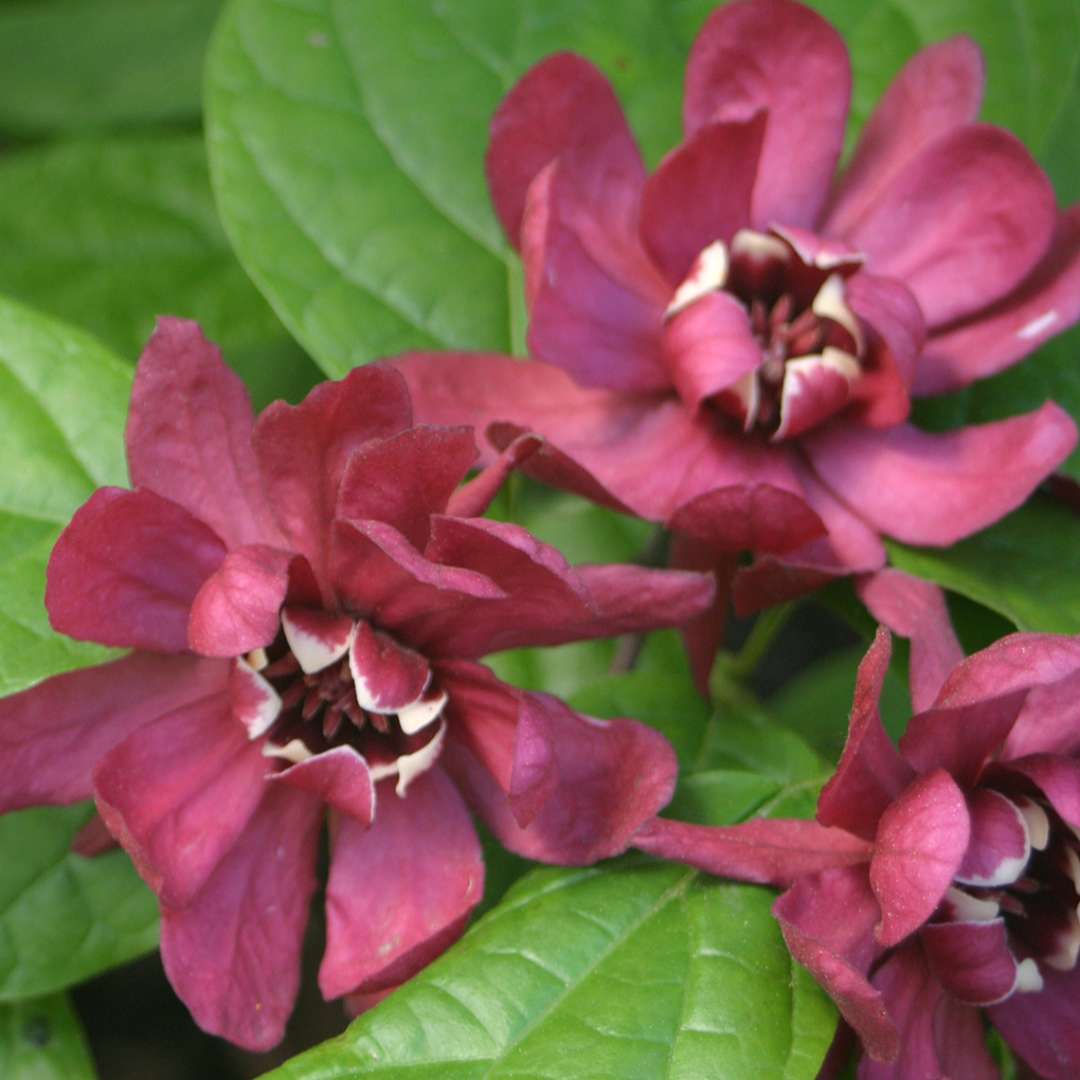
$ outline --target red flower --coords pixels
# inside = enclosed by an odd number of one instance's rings
[[[561,53],[538,64],[512,89],[495,116],[486,167],[496,212],[524,261],[530,317],[528,366],[495,356],[416,356],[402,363],[420,416],[437,422],[475,422],[500,446],[521,427],[547,435],[554,446],[527,466],[537,476],[670,526],[679,536],[675,558],[683,566],[718,564],[734,576],[735,605],[745,613],[806,590],[837,574],[872,571],[885,564],[882,534],[916,545],[947,545],[986,526],[1020,504],[1075,446],[1076,426],[1056,404],[1004,421],[932,435],[907,423],[911,397],[958,388],[1016,362],[1080,317],[1080,206],[1058,215],[1049,181],[1016,138],[999,128],[975,122],[984,83],[981,56],[973,42],[961,37],[923,49],[900,73],[867,125],[851,163],[834,186],[850,94],[850,66],[843,42],[825,20],[792,0],[743,0],[722,6],[706,23],[688,59],[684,140],[650,177],[605,77],[581,57]],[[756,551],[758,562],[736,571],[732,552]]]
[[[57,677],[0,703],[0,809],[96,798],[101,817],[160,898],[165,972],[202,1027],[255,1050],[277,1043],[294,1000],[323,807],[329,810],[332,854],[327,891],[327,945],[319,980],[324,995],[375,994],[406,979],[457,937],[482,893],[484,870],[467,803],[509,848],[542,862],[585,863],[616,854],[670,796],[677,764],[664,738],[638,723],[581,717],[553,696],[514,690],[475,661],[487,653],[525,645],[561,643],[679,622],[700,612],[713,598],[707,577],[622,566],[571,568],[558,553],[515,526],[476,519],[526,442],[463,489],[458,486],[477,454],[468,428],[413,427],[405,383],[391,368],[369,367],[317,388],[297,407],[275,402],[255,422],[244,388],[193,324],[166,318],[145,350],[135,381],[126,441],[133,491],[102,488],[77,512],[52,552],[46,601],[54,627],[72,636],[136,650],[119,661]]]
[[[757,820],[725,829],[657,820],[634,841],[646,850],[729,877],[788,887],[773,907],[791,951],[828,991],[870,1055],[860,1066],[861,1079],[930,1076],[997,1077],[997,1070],[986,1052],[978,1009],[982,1007],[1016,1053],[1041,1076],[1068,1080],[1080,1074],[1080,839],[1080,638],[1015,633],[953,667],[927,707],[913,717],[897,751],[881,725],[877,702],[890,657],[889,634],[882,629],[859,669],[847,743],[835,775],[821,793],[816,822]],[[927,669],[915,683],[924,695],[934,671]]]

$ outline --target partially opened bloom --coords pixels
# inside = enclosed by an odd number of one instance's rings
[[[860,1078],[997,1077],[985,1047],[981,1008],[1015,1051],[1038,1075],[1064,1080],[1080,1075],[1080,691],[1080,638],[1015,633],[954,666],[927,707],[913,717],[897,751],[882,727],[877,704],[889,659],[889,635],[882,629],[859,670],[848,738],[839,766],[820,796],[816,821],[757,820],[723,829],[658,820],[639,833],[639,847],[730,877],[788,887],[773,907],[791,951],[827,989],[868,1052],[859,1069]]]
[[[552,445],[526,465],[535,475],[673,528],[680,565],[714,565],[734,578],[735,605],[745,613],[804,591],[838,574],[873,571],[885,564],[882,534],[916,545],[947,545],[986,526],[1020,504],[1076,445],[1073,421],[1054,404],[1008,420],[929,435],[908,422],[911,397],[956,389],[1020,360],[1080,316],[1080,206],[1058,214],[1049,181],[1016,137],[976,120],[984,83],[981,56],[972,41],[960,37],[921,50],[901,71],[870,119],[848,167],[834,184],[850,97],[850,64],[842,40],[823,19],[794,0],[737,0],[712,14],[693,47],[686,74],[685,139],[649,176],[608,81],[575,54],[554,55],[525,74],[496,113],[486,167],[496,213],[525,264],[531,364],[478,355],[416,356],[402,364],[420,416],[443,423],[469,417],[500,446],[522,427],[545,435]],[[760,557],[737,571],[733,555],[744,549]]]
[[[325,996],[377,994],[410,976],[456,938],[482,893],[484,865],[467,806],[480,815],[506,846],[533,859],[579,864],[616,854],[671,795],[676,765],[670,746],[656,732],[629,720],[605,722],[578,715],[556,698],[507,687],[476,660],[494,650],[569,641],[681,622],[712,602],[711,582],[701,575],[616,566],[571,568],[559,554],[518,527],[476,519],[525,445],[460,489],[477,453],[467,428],[413,427],[408,393],[398,373],[377,365],[316,388],[299,407],[275,402],[255,421],[243,386],[194,324],[166,318],[139,361],[126,437],[133,491],[102,488],[78,511],[56,545],[49,568],[46,601],[54,627],[72,636],[136,650],[116,662],[60,676],[0,703],[0,809],[70,802],[94,796],[101,818],[160,898],[165,971],[201,1026],[253,1049],[278,1041],[295,996],[321,820],[329,812],[331,859],[326,892],[327,944],[318,979]]]

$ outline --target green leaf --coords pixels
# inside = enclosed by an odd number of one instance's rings
[[[197,122],[200,112],[200,79],[204,50],[222,0],[96,0],[89,4],[79,0],[10,0],[0,6],[0,127],[16,132],[81,131],[168,121]]]
[[[128,361],[135,362],[161,313],[196,318],[251,387],[258,407],[280,395],[297,401],[319,377],[319,372],[290,338],[241,268],[226,241],[212,202],[203,141],[193,134],[77,142],[30,149],[0,159],[0,291],[88,329]]]
[[[0,1007],[0,1075],[7,1080],[94,1080],[96,1073],[86,1040],[77,1016],[65,996],[58,995]]]
[[[949,588],[1005,616],[1021,630],[1073,634],[1080,633],[1080,548],[1076,543],[1077,519],[1074,511],[1044,496],[1036,496],[1025,506],[982,533],[946,549],[917,549],[889,542],[890,561],[899,568]]]
[[[0,1000],[9,1001],[54,992],[155,948],[157,942],[158,912],[155,897],[140,880],[127,856],[118,851],[88,859],[70,852],[71,839],[92,814],[88,805],[62,808],[33,809],[0,816],[0,863],[5,867],[0,879]]]
[[[342,1080],[353,1077],[410,1078],[427,1075],[456,1080],[532,1077],[695,1080],[815,1076],[833,1033],[835,1014],[823,993],[791,959],[770,910],[772,894],[760,888],[717,883],[685,868],[627,860],[617,865],[574,870],[540,869],[525,877],[452,951],[352,1025],[342,1037],[304,1054],[269,1075],[280,1080]]]
[[[100,485],[126,483],[122,435],[131,383],[131,370],[89,335],[6,300],[0,299],[0,459],[6,464],[0,476],[0,695],[12,693],[55,673],[102,661],[113,654],[99,647],[73,642],[52,632],[42,603],[45,566],[55,538],[74,510]]]

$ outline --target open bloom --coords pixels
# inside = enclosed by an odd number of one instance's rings
[[[672,750],[658,733],[631,721],[604,722],[576,714],[556,698],[508,687],[475,660],[489,652],[533,644],[551,644],[676,623],[701,611],[713,598],[708,577],[625,566],[570,567],[559,554],[518,527],[477,519],[521,448],[459,489],[477,453],[469,430],[414,426],[402,377],[387,367],[369,367],[315,389],[299,407],[275,402],[255,421],[243,386],[193,323],[165,319],[139,362],[126,436],[133,491],[102,488],[78,511],[54,548],[45,598],[54,627],[72,636],[136,650],[116,662],[60,676],[0,703],[0,809],[95,798],[101,818],[161,900],[163,961],[170,980],[203,1028],[250,1048],[268,1048],[279,1039],[294,999],[322,816],[328,809],[332,856],[326,892],[327,942],[319,977],[324,995],[376,994],[406,979],[458,936],[483,890],[483,862],[467,806],[480,815],[507,847],[537,860],[582,864],[618,853],[671,795],[676,765]]]
[[[649,176],[609,83],[588,61],[569,53],[552,56],[529,71],[509,93],[494,118],[486,168],[496,213],[525,263],[531,364],[492,355],[415,356],[402,363],[419,415],[436,422],[473,422],[501,446],[520,428],[543,433],[552,445],[524,466],[537,476],[673,528],[678,562],[733,573],[735,605],[744,613],[797,594],[835,575],[876,570],[885,563],[881,534],[917,545],[947,545],[982,528],[1017,506],[1071,452],[1077,438],[1073,422],[1054,404],[1008,420],[929,435],[907,422],[911,397],[956,389],[1016,362],[1080,316],[1080,207],[1058,214],[1049,181],[1015,137],[976,120],[984,81],[981,57],[974,43],[962,37],[924,48],[901,71],[867,124],[850,164],[834,185],[850,95],[850,65],[843,41],[819,15],[791,0],[738,0],[714,12],[692,48],[686,76],[685,141]],[[744,549],[760,557],[736,572],[735,554]]]
[[[1080,638],[1017,633],[962,661],[948,673],[928,706],[913,717],[897,751],[882,727],[877,704],[889,659],[889,635],[882,629],[859,669],[847,743],[836,772],[820,796],[816,821],[758,820],[722,829],[658,820],[638,835],[639,847],[725,876],[788,887],[773,907],[792,953],[827,989],[867,1051],[858,1076],[873,1079],[940,1076],[991,1079],[999,1074],[985,1049],[980,1007],[1014,1050],[1038,1075],[1063,1080],[1080,1075],[1080,689]],[[923,671],[916,696],[927,693],[932,671]]]

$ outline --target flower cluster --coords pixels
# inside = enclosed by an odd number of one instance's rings
[[[477,519],[528,442],[461,488],[477,452],[467,429],[415,426],[401,376],[378,365],[316,388],[297,408],[276,402],[255,421],[244,388],[194,324],[164,318],[139,362],[126,437],[133,491],[102,488],[80,509],[59,539],[49,566],[46,602],[54,627],[70,636],[135,650],[113,663],[60,676],[0,703],[1,809],[95,799],[102,820],[161,900],[163,961],[171,982],[204,1028],[257,1050],[277,1043],[295,997],[321,820],[329,812],[332,853],[326,892],[327,946],[318,979],[324,995],[371,994],[399,984],[459,936],[483,889],[484,865],[468,809],[480,815],[505,846],[532,859],[576,865],[617,854],[670,797],[677,765],[664,738],[632,720],[600,721],[577,714],[553,696],[514,690],[475,661],[487,653],[527,645],[554,644],[680,623],[711,603],[712,585],[703,575],[617,566],[573,567],[518,526]]]
[[[734,0],[709,17],[690,54],[684,105],[685,139],[649,175],[609,82],[584,58],[560,53],[537,64],[509,92],[493,119],[486,171],[496,215],[524,263],[531,360],[479,354],[410,354],[317,386],[299,406],[277,402],[255,417],[244,387],[193,322],[162,318],[137,367],[125,440],[132,489],[100,488],[75,514],[51,554],[45,602],[57,632],[131,651],[118,660],[57,676],[0,702],[0,811],[94,799],[98,814],[88,838],[121,844],[160,901],[164,970],[201,1027],[254,1050],[277,1043],[293,1006],[323,824],[330,835],[321,993],[369,1003],[412,976],[459,937],[485,888],[475,814],[508,850],[541,862],[583,865],[636,848],[726,877],[783,887],[774,909],[791,951],[822,983],[865,1050],[859,1077],[992,1076],[981,1009],[1031,1069],[1064,1080],[1080,1072],[1080,639],[1018,633],[965,660],[939,590],[888,569],[883,537],[940,547],[977,532],[1020,505],[1076,447],[1076,425],[1054,402],[1014,418],[931,435],[910,421],[913,398],[952,391],[1004,369],[1080,318],[1080,207],[1058,211],[1048,179],[1014,136],[977,120],[984,79],[979,49],[965,38],[926,47],[896,76],[837,178],[852,82],[848,55],[836,31],[796,0]],[[847,743],[813,821],[760,820],[719,828],[660,818],[677,780],[675,754],[660,733],[631,719],[594,720],[549,694],[510,687],[479,661],[490,653],[673,627],[683,630],[699,685],[706,686],[729,603],[746,615],[848,574],[876,619],[911,640],[912,717],[898,749],[886,735],[877,709],[892,641],[883,627],[859,669]],[[513,469],[669,529],[671,570],[621,565],[577,566],[519,526],[482,517]]]
[[[850,163],[834,184],[852,85],[844,42],[822,18],[792,0],[743,0],[720,7],[705,24],[689,56],[684,107],[685,140],[649,176],[607,79],[582,57],[563,53],[540,62],[513,88],[496,113],[487,160],[488,183],[499,220],[524,261],[530,317],[528,365],[492,355],[416,355],[401,362],[420,414],[436,422],[484,425],[496,448],[524,429],[544,434],[552,446],[524,467],[539,478],[671,527],[677,565],[715,568],[744,614],[799,594],[838,575],[874,571],[886,563],[881,535],[918,545],[947,545],[987,526],[1022,502],[1076,446],[1076,425],[1052,402],[1025,416],[934,435],[908,422],[912,397],[956,389],[1011,365],[1080,317],[1080,208],[1058,213],[1049,181],[1016,137],[976,120],[983,87],[982,56],[962,37],[926,48],[902,69],[867,124]],[[719,639],[717,619],[700,620],[690,642],[703,680]],[[750,567],[736,564],[743,549],[758,556]]]
[[[1039,1075],[1067,1080],[1080,1069],[1080,917],[1080,639],[1017,633],[957,664],[927,707],[912,717],[897,750],[882,727],[877,704],[891,655],[888,631],[880,630],[858,673],[847,743],[835,774],[820,794],[816,821],[759,820],[724,828],[657,820],[637,834],[638,847],[724,876],[787,887],[773,908],[791,950],[829,992],[868,1053],[859,1077],[953,1076],[994,1078],[998,1073],[986,1050],[979,1010],[983,1009],[1011,1046]]]

